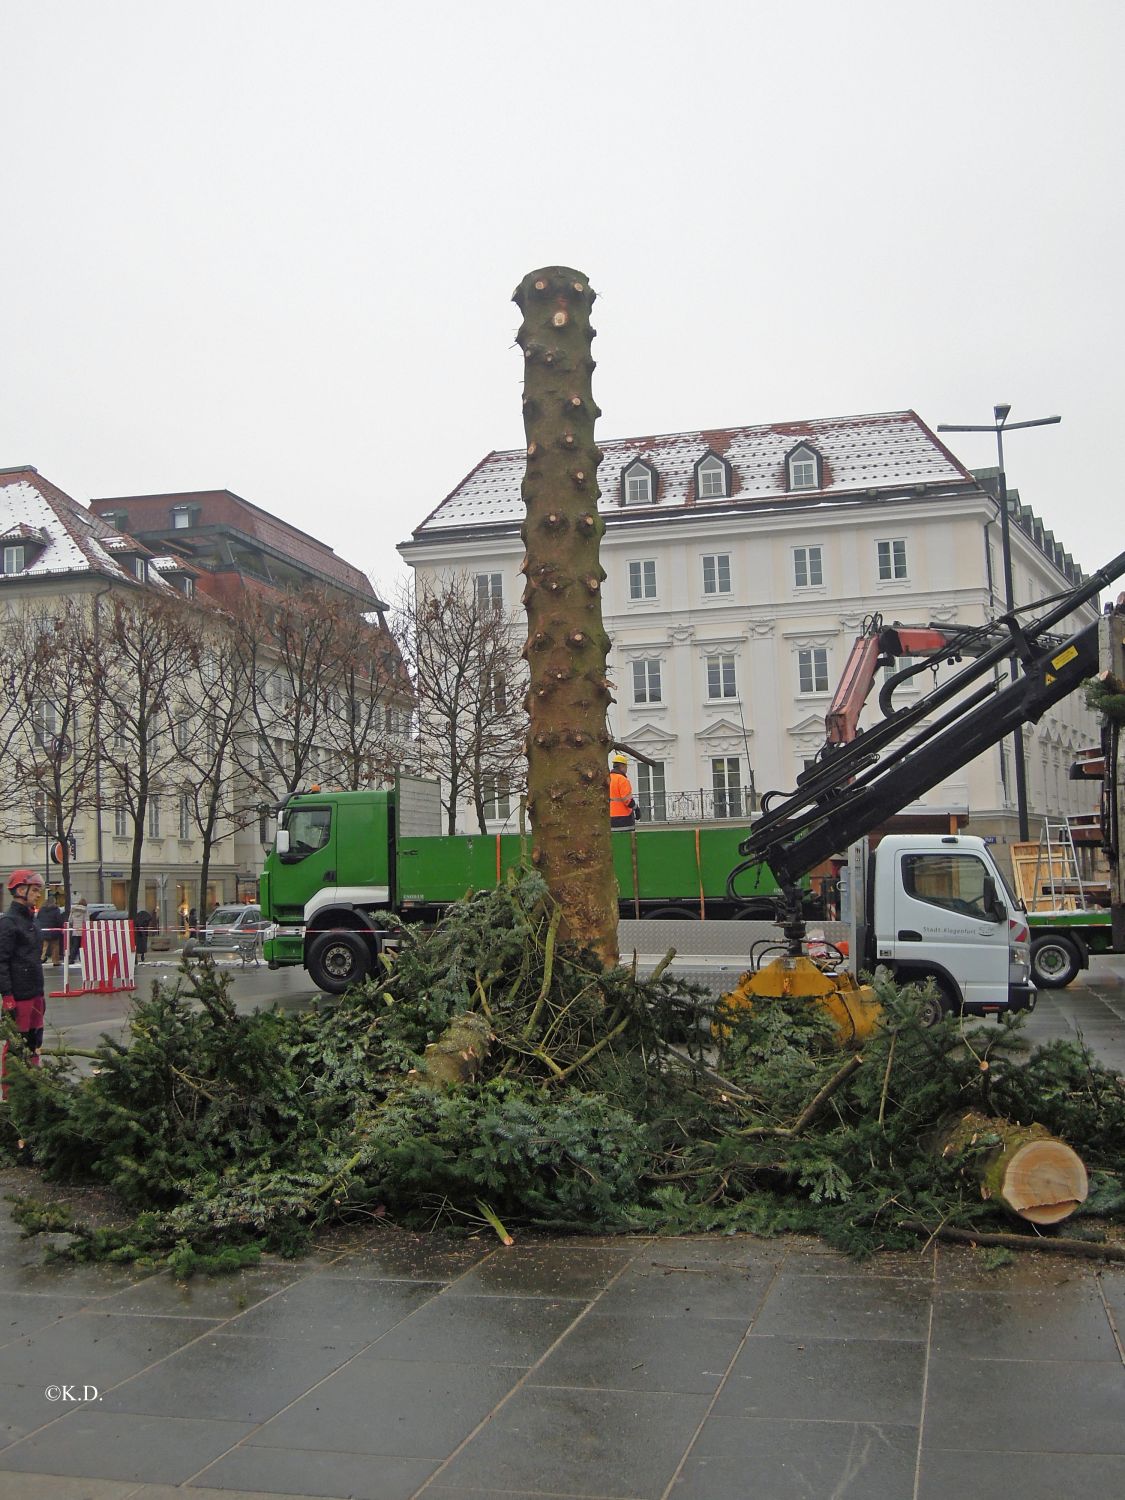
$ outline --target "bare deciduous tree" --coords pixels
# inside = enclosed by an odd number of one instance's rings
[[[518,619],[479,593],[472,576],[452,573],[430,581],[419,580],[412,593],[405,588],[396,610],[396,627],[415,691],[418,737],[416,759],[419,769],[440,777],[449,833],[455,833],[458,802],[469,801],[475,806],[480,831],[485,831],[485,805],[491,791],[506,778],[514,791],[521,789],[526,715],[521,703],[526,672],[517,643],[522,632]]]

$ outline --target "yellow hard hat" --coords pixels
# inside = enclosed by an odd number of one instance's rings
[[[627,762],[627,758],[622,752],[615,752],[612,757],[612,763],[625,765]]]

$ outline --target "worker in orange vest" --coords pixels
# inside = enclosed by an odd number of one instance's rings
[[[611,828],[633,828],[636,822],[635,803],[632,787],[626,772],[627,758],[618,751],[612,756],[609,783],[609,805]]]

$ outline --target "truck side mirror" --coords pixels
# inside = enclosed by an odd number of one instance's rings
[[[275,838],[274,850],[277,855],[282,856],[289,852],[290,844],[290,839],[288,830],[283,828],[278,828]]]
[[[988,917],[995,922],[1004,921],[1008,915],[1007,905],[1000,900],[995,882],[991,876],[985,876],[983,884],[982,895],[984,910]]]

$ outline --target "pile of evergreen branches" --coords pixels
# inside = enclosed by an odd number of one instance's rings
[[[319,1225],[376,1215],[414,1226],[503,1224],[591,1231],[803,1230],[855,1252],[913,1242],[912,1221],[976,1228],[999,1222],[960,1160],[944,1160],[933,1150],[937,1130],[953,1113],[969,1109],[1044,1125],[1076,1146],[1095,1173],[1095,1203],[1119,1210],[1125,1143],[1125,1085],[1081,1050],[1058,1043],[1022,1060],[1015,1024],[968,1029],[951,1020],[927,1031],[918,1022],[918,995],[879,984],[887,1024],[856,1053],[841,1052],[834,1028],[809,1002],[767,1002],[716,1021],[709,996],[663,971],[643,979],[627,966],[605,974],[592,956],[558,940],[558,917],[538,876],[460,902],[435,929],[408,931],[382,974],[340,1000],[297,1014],[235,1012],[223,977],[204,961],[135,1003],[126,1044],[103,1038],[92,1075],[80,1077],[64,1052],[33,1071],[13,1061],[8,1114],[0,1117],[0,1145],[50,1178],[110,1188],[124,1215],[116,1227],[94,1229],[31,1200],[17,1210],[27,1228],[70,1229],[69,1256],[165,1261],[181,1272],[241,1264],[265,1249],[296,1254]],[[465,1082],[442,1084],[432,1072],[432,1055],[467,1015],[480,1020],[458,1059]]]

